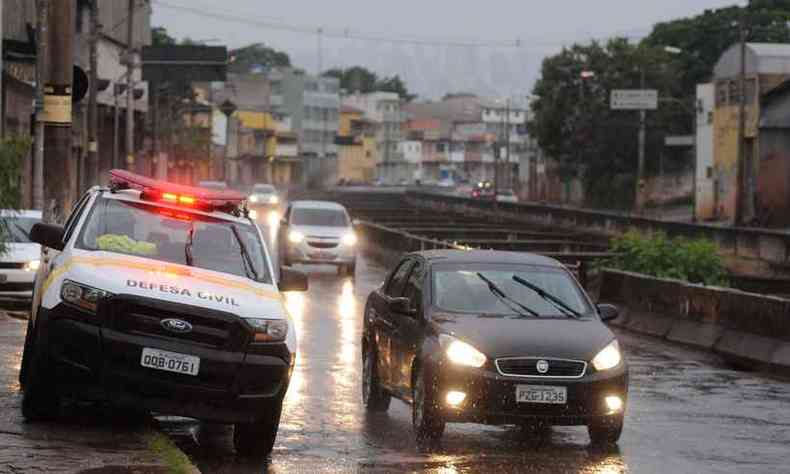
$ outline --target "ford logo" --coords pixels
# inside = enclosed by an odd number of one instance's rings
[[[536,368],[538,372],[538,373],[543,374],[547,373],[549,370],[549,365],[548,361],[544,360],[539,360],[536,364]]]
[[[192,331],[192,326],[189,322],[178,319],[165,319],[160,322],[160,324],[165,330],[176,333],[188,333]]]

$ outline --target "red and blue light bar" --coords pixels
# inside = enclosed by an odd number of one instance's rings
[[[246,200],[246,196],[233,190],[218,190],[195,187],[158,180],[123,170],[114,169],[110,171],[112,187],[116,189],[133,189],[141,191],[141,198],[146,200],[162,202],[187,207],[205,210],[238,208]]]

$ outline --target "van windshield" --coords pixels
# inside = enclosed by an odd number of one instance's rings
[[[40,219],[31,217],[13,216],[4,216],[0,218],[0,237],[5,237],[6,242],[17,243],[30,243],[31,241],[29,235],[33,225],[41,221]]]
[[[249,278],[265,283],[273,282],[268,270],[268,261],[256,228],[249,224],[224,221],[193,213],[141,203],[134,203],[112,199],[100,198],[92,210],[76,244],[77,248],[88,250],[99,250],[137,256],[176,264],[187,265]],[[244,243],[250,259],[243,257],[239,240]],[[234,232],[234,225],[238,232],[239,239]]]

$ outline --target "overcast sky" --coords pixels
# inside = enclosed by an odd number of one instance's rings
[[[520,95],[528,93],[539,71],[542,58],[575,41],[616,36],[641,37],[657,22],[700,13],[706,9],[746,3],[742,0],[451,0],[296,0],[274,1],[248,0],[153,0],[153,26],[165,26],[172,35],[236,47],[255,42],[262,42],[288,52],[296,65],[314,73],[318,66],[318,34],[302,32],[323,27],[327,33],[322,41],[323,68],[359,64],[372,68],[382,75],[399,74],[407,80],[409,87],[425,97],[437,96],[448,90],[466,90],[489,95]],[[360,36],[401,40],[397,42],[363,40]],[[425,44],[407,43],[404,39],[415,39]],[[199,13],[172,7],[196,9]],[[284,31],[271,25],[298,31]],[[351,38],[335,37],[347,33]],[[448,45],[461,42],[464,46]]]

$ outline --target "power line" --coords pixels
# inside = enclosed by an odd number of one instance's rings
[[[201,8],[197,8],[161,0],[154,0],[156,4],[162,7],[178,11],[187,12],[207,18],[294,33],[314,35],[320,32],[324,37],[340,39],[355,39],[359,40],[402,44],[425,45],[459,47],[518,47],[522,42],[518,40],[461,40],[419,37],[404,35],[394,36],[376,33],[356,31],[349,28],[329,28],[321,26],[291,24],[283,22],[245,16],[244,17]]]

